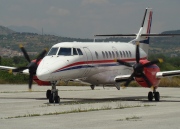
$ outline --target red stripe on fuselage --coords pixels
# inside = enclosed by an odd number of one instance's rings
[[[69,65],[63,67],[57,70],[55,71],[57,71],[70,67],[78,65],[90,64],[94,64],[98,63],[102,64],[105,63],[103,64],[110,63],[116,63],[116,61],[114,60],[98,60],[94,61],[84,61],[73,63]],[[135,61],[137,59],[123,59],[121,60],[127,62],[131,61]],[[146,59],[148,58],[145,57],[143,58],[141,58],[141,60]]]

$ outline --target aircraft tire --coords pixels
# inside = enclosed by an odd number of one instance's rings
[[[60,103],[60,97],[59,96],[55,96],[55,103]]]
[[[49,98],[49,103],[54,103],[53,94],[51,94]]]
[[[91,89],[94,90],[95,86],[96,85],[90,85]]]
[[[49,99],[51,95],[51,90],[47,90],[46,93],[46,98]]]
[[[155,101],[159,101],[160,100],[160,96],[159,92],[155,92],[154,95]]]
[[[153,100],[153,93],[150,91],[148,94],[148,100],[151,101]]]

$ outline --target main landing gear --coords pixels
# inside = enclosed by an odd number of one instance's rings
[[[58,95],[58,89],[56,89],[56,83],[58,82],[54,81],[56,82],[51,82],[52,88],[51,90],[47,90],[46,95],[47,99],[49,99],[49,103],[60,103],[60,97]]]
[[[91,89],[94,90],[95,86],[96,85],[90,85]]]
[[[148,100],[151,101],[152,101],[154,97],[155,101],[159,101],[160,100],[160,96],[159,92],[156,91],[156,88],[153,88],[153,92],[150,91],[148,94]]]

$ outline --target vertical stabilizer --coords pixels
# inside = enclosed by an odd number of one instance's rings
[[[151,8],[146,8],[143,20],[141,26],[141,27],[136,37],[137,38],[133,40],[133,43],[138,42],[140,43],[140,48],[142,48],[147,54],[148,56],[149,45],[149,41],[150,37],[146,36],[145,38],[145,36],[141,36],[141,34],[150,34],[152,19],[152,15],[153,13]]]

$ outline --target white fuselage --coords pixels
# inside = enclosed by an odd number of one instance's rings
[[[51,49],[49,53],[43,59],[39,65],[37,71],[37,76],[40,80],[45,81],[69,80],[76,79],[80,79],[86,82],[90,83],[94,85],[105,84],[113,84],[115,83],[114,78],[118,75],[127,75],[132,73],[133,69],[125,66],[118,63],[115,59],[119,59],[130,63],[134,63],[135,61],[135,48],[136,46],[130,43],[118,42],[105,42],[107,43],[101,42],[74,42],[68,43],[70,42],[65,42],[63,43],[59,43],[54,45]],[[147,55],[141,48],[140,51],[141,59],[146,59]],[[71,53],[63,53],[64,50],[71,51]],[[79,51],[77,50],[80,49],[82,53],[81,55]],[[52,48],[55,48],[55,51],[52,50]],[[76,51],[75,53],[73,52]]]

